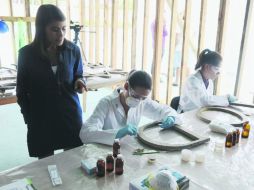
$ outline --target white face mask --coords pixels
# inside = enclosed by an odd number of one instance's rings
[[[140,104],[141,100],[134,98],[130,96],[126,98],[126,103],[128,106],[133,108],[138,106]]]
[[[129,87],[128,92],[128,97],[126,99],[126,103],[128,106],[134,108],[132,107],[137,107],[140,103],[141,101],[146,99],[148,97],[146,96],[141,96],[136,93],[131,87]]]

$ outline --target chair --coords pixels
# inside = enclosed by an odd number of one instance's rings
[[[180,96],[176,96],[178,97],[174,97],[171,101],[170,106],[177,111],[179,104],[180,100]]]

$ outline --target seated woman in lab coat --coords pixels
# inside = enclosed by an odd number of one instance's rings
[[[189,77],[188,78],[184,86],[180,99],[179,105],[178,112],[184,111],[184,112],[199,108],[205,106],[228,106],[232,102],[236,101],[237,99],[236,97],[231,95],[219,96],[213,95],[214,86],[212,81],[217,78],[220,73],[220,69],[222,58],[220,54],[214,51],[208,50],[210,49],[205,49],[200,53],[195,69],[197,72]]]
[[[123,89],[120,88],[115,90],[112,94],[101,99],[90,118],[84,123],[80,132],[80,137],[83,143],[98,143],[112,145],[115,138],[116,139],[120,139],[128,135],[132,136],[137,134],[137,128],[141,118],[141,116],[145,116],[151,119],[155,120],[162,121],[161,128],[169,128],[175,124],[182,124],[178,114],[169,106],[160,104],[155,101],[151,100],[148,96],[151,92],[152,82],[151,77],[144,71],[134,71],[130,73],[130,74],[125,84]]]

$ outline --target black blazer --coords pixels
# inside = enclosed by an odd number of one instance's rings
[[[78,96],[74,89],[74,84],[77,79],[82,78],[83,80],[83,66],[79,48],[74,44],[66,40],[59,50],[59,61],[56,74],[52,72],[50,61],[40,55],[32,44],[26,46],[20,49],[18,63],[17,86],[16,92],[19,104],[26,123],[28,127],[28,132],[27,139],[29,152],[30,156],[40,157],[46,154],[53,150],[78,146],[82,144],[79,138],[79,132],[82,125],[82,112]]]

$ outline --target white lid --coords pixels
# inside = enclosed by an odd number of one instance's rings
[[[123,157],[123,155],[122,154],[118,154],[117,157],[118,158],[122,159]]]
[[[225,147],[216,147],[215,146],[214,151],[219,152],[223,152],[224,148]]]
[[[107,155],[107,156],[110,155],[112,156],[112,152],[108,152]]]
[[[226,142],[222,141],[217,140],[219,141],[215,141],[215,147],[224,147],[225,143]]]
[[[103,160],[105,159],[101,156],[97,158],[99,159],[97,160]]]
[[[114,142],[120,142],[120,140],[119,139],[115,139]]]
[[[196,152],[195,157],[195,161],[201,163],[205,161],[205,153],[203,152]]]
[[[183,149],[181,152],[181,154],[188,154],[188,155],[192,154],[192,151],[188,149]]]

